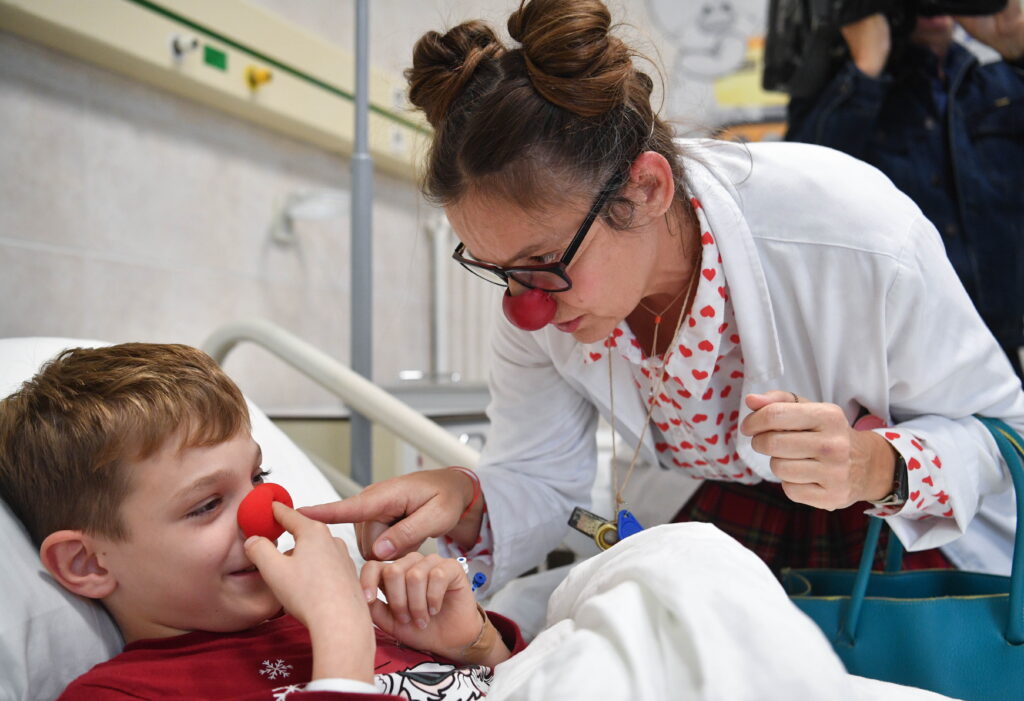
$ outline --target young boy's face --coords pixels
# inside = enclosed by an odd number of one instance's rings
[[[128,466],[132,473],[130,493],[122,505],[121,514],[129,533],[125,541],[97,538],[97,552],[101,563],[117,580],[117,588],[103,600],[116,619],[127,641],[153,637],[167,637],[194,630],[221,632],[243,630],[261,622],[276,613],[281,606],[243,551],[244,537],[235,519],[239,504],[254,485],[262,482],[261,451],[245,428],[230,440],[213,446],[180,449],[180,440],[169,440],[154,456]]]

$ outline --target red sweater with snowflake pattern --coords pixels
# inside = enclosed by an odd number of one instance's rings
[[[379,694],[304,690],[312,674],[312,650],[308,630],[296,619],[286,614],[245,631],[225,634],[197,631],[169,638],[141,640],[128,644],[120,655],[93,668],[68,686],[58,701],[94,701],[134,699],[226,699],[281,701],[294,695],[294,701],[398,700],[422,698],[469,701],[486,696],[493,670],[481,666],[459,667],[445,659],[407,647],[376,628],[375,684]],[[497,614],[487,614],[514,655],[526,646],[515,623]]]

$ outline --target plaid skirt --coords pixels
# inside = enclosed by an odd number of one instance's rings
[[[754,485],[709,480],[704,483],[676,515],[672,522],[694,521],[712,523],[754,552],[776,573],[785,568],[858,568],[869,517],[863,513],[871,505],[860,502],[841,510],[827,511],[790,501],[778,483],[764,482]],[[938,549],[904,553],[903,569],[956,568]],[[880,534],[874,568],[882,570],[890,533],[886,527]]]

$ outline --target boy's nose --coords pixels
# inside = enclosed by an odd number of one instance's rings
[[[292,498],[285,488],[275,483],[263,483],[253,488],[240,503],[236,518],[241,529],[247,538],[257,534],[275,542],[285,530],[274,518],[272,506],[274,501],[278,501],[291,508],[293,504]]]

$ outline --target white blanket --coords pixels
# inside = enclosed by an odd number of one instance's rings
[[[773,699],[932,700],[947,698],[937,694],[849,675],[817,626],[791,603],[778,582],[759,558],[713,526],[696,523],[662,525],[644,531],[577,565],[553,594],[548,605],[548,625],[522,653],[498,666],[488,700],[599,699],[698,699],[740,701]]]

